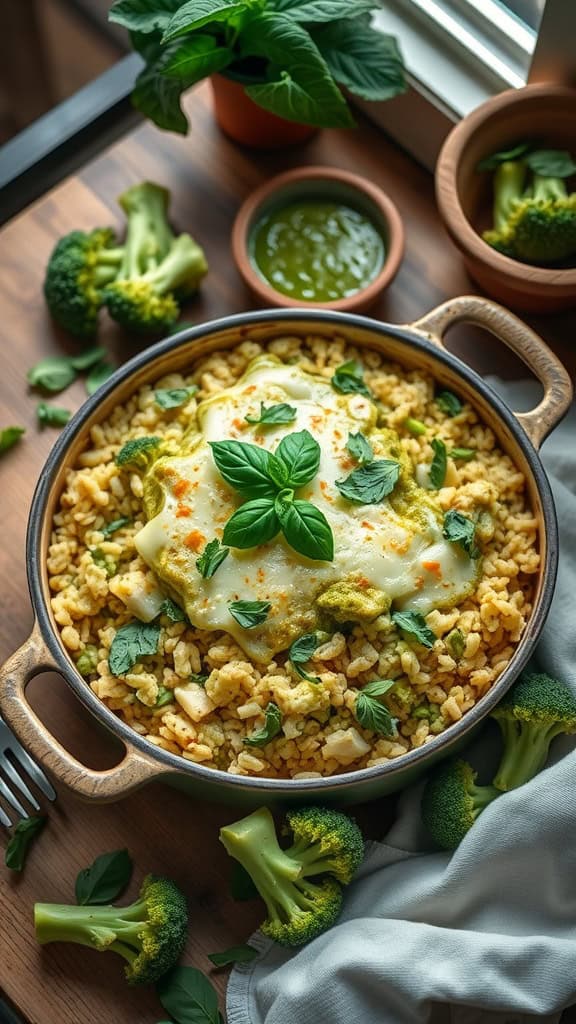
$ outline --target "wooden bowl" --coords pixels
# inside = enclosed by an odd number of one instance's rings
[[[393,202],[380,188],[361,176],[332,167],[312,166],[288,171],[274,177],[250,194],[239,210],[232,230],[232,251],[238,270],[255,297],[264,305],[288,308],[327,309],[343,312],[363,312],[370,308],[380,294],[392,281],[398,271],[404,250],[404,231],[399,212]],[[353,295],[329,302],[314,302],[293,298],[278,291],[261,276],[251,254],[251,239],[253,230],[261,218],[275,209],[293,201],[307,198],[339,201],[358,210],[371,220],[383,237],[386,249],[383,266],[375,278]]]
[[[576,267],[568,269],[538,267],[512,259],[498,252],[482,240],[481,232],[491,225],[491,175],[476,172],[476,166],[480,160],[510,144],[533,139],[545,148],[566,149],[576,155],[576,89],[559,85],[538,84],[505,92],[487,101],[460,122],[449,134],[439,156],[436,169],[436,198],[445,227],[462,254],[470,276],[490,295],[517,310],[540,313],[560,311],[576,306]]]

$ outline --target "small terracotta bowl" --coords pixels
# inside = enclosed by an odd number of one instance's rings
[[[502,93],[483,104],[460,122],[449,134],[440,153],[436,168],[436,196],[440,214],[453,241],[463,254],[465,265],[472,278],[491,296],[517,310],[540,313],[560,311],[576,306],[576,267],[568,269],[537,267],[504,256],[482,240],[481,233],[491,225],[491,175],[476,172],[476,166],[480,160],[505,147],[526,140],[535,140],[543,148],[566,149],[576,156],[576,89],[553,84],[538,84]]]
[[[266,306],[330,309],[340,311],[365,311],[373,304],[380,294],[392,281],[398,270],[404,252],[404,229],[398,210],[387,195],[378,187],[361,176],[332,167],[312,166],[288,171],[273,178],[250,194],[239,210],[232,230],[232,252],[239,271],[245,282],[259,301]],[[375,278],[353,295],[329,302],[314,302],[293,298],[278,291],[262,277],[251,254],[251,236],[258,222],[273,210],[300,199],[318,199],[339,201],[354,208],[369,218],[383,237],[386,251],[384,264]]]

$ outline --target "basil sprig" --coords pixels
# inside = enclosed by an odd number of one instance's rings
[[[444,390],[437,394],[435,401],[440,410],[450,417],[453,418],[461,412],[463,407],[462,403],[458,396],[448,390]]]
[[[274,702],[269,702],[265,710],[265,723],[262,728],[244,739],[245,745],[254,746],[264,746],[280,732],[282,721],[282,715],[278,706]]]
[[[239,601],[231,602],[228,606],[230,613],[235,620],[241,627],[246,629],[253,628],[263,623],[266,619],[271,608],[271,603],[266,601],[243,601]]]
[[[261,425],[287,424],[296,420],[297,412],[296,408],[286,403],[275,404],[267,407],[261,401],[259,416],[254,416],[246,415],[245,419],[247,423]]]
[[[302,666],[309,661],[319,645],[319,641],[315,633],[304,634],[295,640],[291,645],[288,652],[288,658],[299,676],[310,682],[319,683],[320,679],[309,674]]]
[[[207,544],[199,558],[196,561],[196,567],[203,578],[211,578],[227,557],[229,553],[229,548],[223,546],[217,538],[215,538]]]
[[[370,442],[360,431],[354,434],[350,433],[346,444],[346,448],[355,460],[361,465],[365,465],[374,461],[374,453]]]
[[[430,468],[429,475],[430,482],[433,488],[438,489],[442,488],[444,484],[447,470],[447,451],[445,443],[441,439],[435,438],[431,442],[431,446],[434,452],[433,460]]]
[[[391,714],[387,707],[378,700],[395,685],[395,680],[376,680],[364,686],[357,696],[354,709],[354,716],[363,727],[384,735],[391,736],[396,735],[397,720]]]
[[[405,612],[393,612],[391,617],[393,622],[402,632],[412,636],[421,644],[426,647],[432,648],[437,638],[433,631],[427,625],[424,617],[420,612],[414,611],[407,611]]]
[[[46,816],[32,816],[19,822],[14,829],[5,850],[5,866],[11,870],[18,872],[23,870],[29,852],[36,838],[45,826],[48,820]]]
[[[338,366],[331,379],[331,383],[335,390],[343,394],[358,393],[371,398],[372,394],[364,381],[363,374],[363,369],[360,363],[355,360],[350,360]]]
[[[111,903],[120,896],[130,881],[133,869],[133,862],[126,848],[98,856],[90,866],[84,869],[78,874],[75,885],[76,902],[80,905],[101,905]]]
[[[480,554],[480,550],[475,543],[475,538],[476,524],[470,519],[462,513],[455,510],[449,510],[444,517],[443,536],[451,542],[459,544],[468,555],[473,559],[478,558]]]
[[[112,674],[116,676],[123,676],[144,656],[156,654],[158,648],[160,633],[160,625],[155,622],[146,623],[138,621],[134,621],[121,626],[117,631],[112,642],[109,654],[109,667]]]
[[[351,501],[360,504],[377,504],[390,494],[398,481],[400,473],[400,466],[398,462],[386,459],[373,461],[355,470],[343,480],[336,481],[336,485],[342,496]]]

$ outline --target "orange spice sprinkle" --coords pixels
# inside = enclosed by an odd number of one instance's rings
[[[357,582],[357,586],[361,589],[365,589],[369,587],[370,586],[370,582],[367,578],[362,576],[358,578]]]
[[[184,545],[196,552],[200,550],[205,541],[205,536],[197,529],[191,531],[184,540]]]
[[[423,561],[422,564],[424,569],[434,575],[438,580],[442,580],[442,573],[440,563],[437,561]]]
[[[241,430],[247,425],[238,418],[236,418],[232,420],[232,424],[231,424],[235,429],[240,431]]]
[[[415,587],[417,590],[421,590],[423,588],[424,584],[424,579],[422,576],[418,576],[415,580]]]
[[[361,524],[365,529],[370,530],[374,530],[375,527],[374,524],[369,521],[365,520],[364,519],[361,523]]]
[[[190,507],[183,504],[178,504],[176,512],[176,518],[188,517],[193,513]]]
[[[177,499],[181,499],[187,494],[190,489],[191,484],[188,480],[184,479],[180,479],[174,484],[173,491],[174,495]]]
[[[247,395],[252,394],[256,389],[256,385],[251,385],[245,388],[243,393]]]
[[[260,567],[257,571],[257,578],[259,582],[263,582],[265,578],[265,573],[262,567]]]

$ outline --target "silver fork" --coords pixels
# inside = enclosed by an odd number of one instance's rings
[[[56,797],[56,793],[43,771],[30,756],[15,737],[0,716],[0,796],[16,813],[21,819],[29,818],[29,812],[20,801],[19,796],[28,802],[35,811],[40,810],[40,805],[25,780],[26,777],[33,782],[38,789],[48,800],[53,801]],[[0,824],[9,828],[12,822],[0,804]],[[9,756],[10,753],[17,763],[16,768]]]

